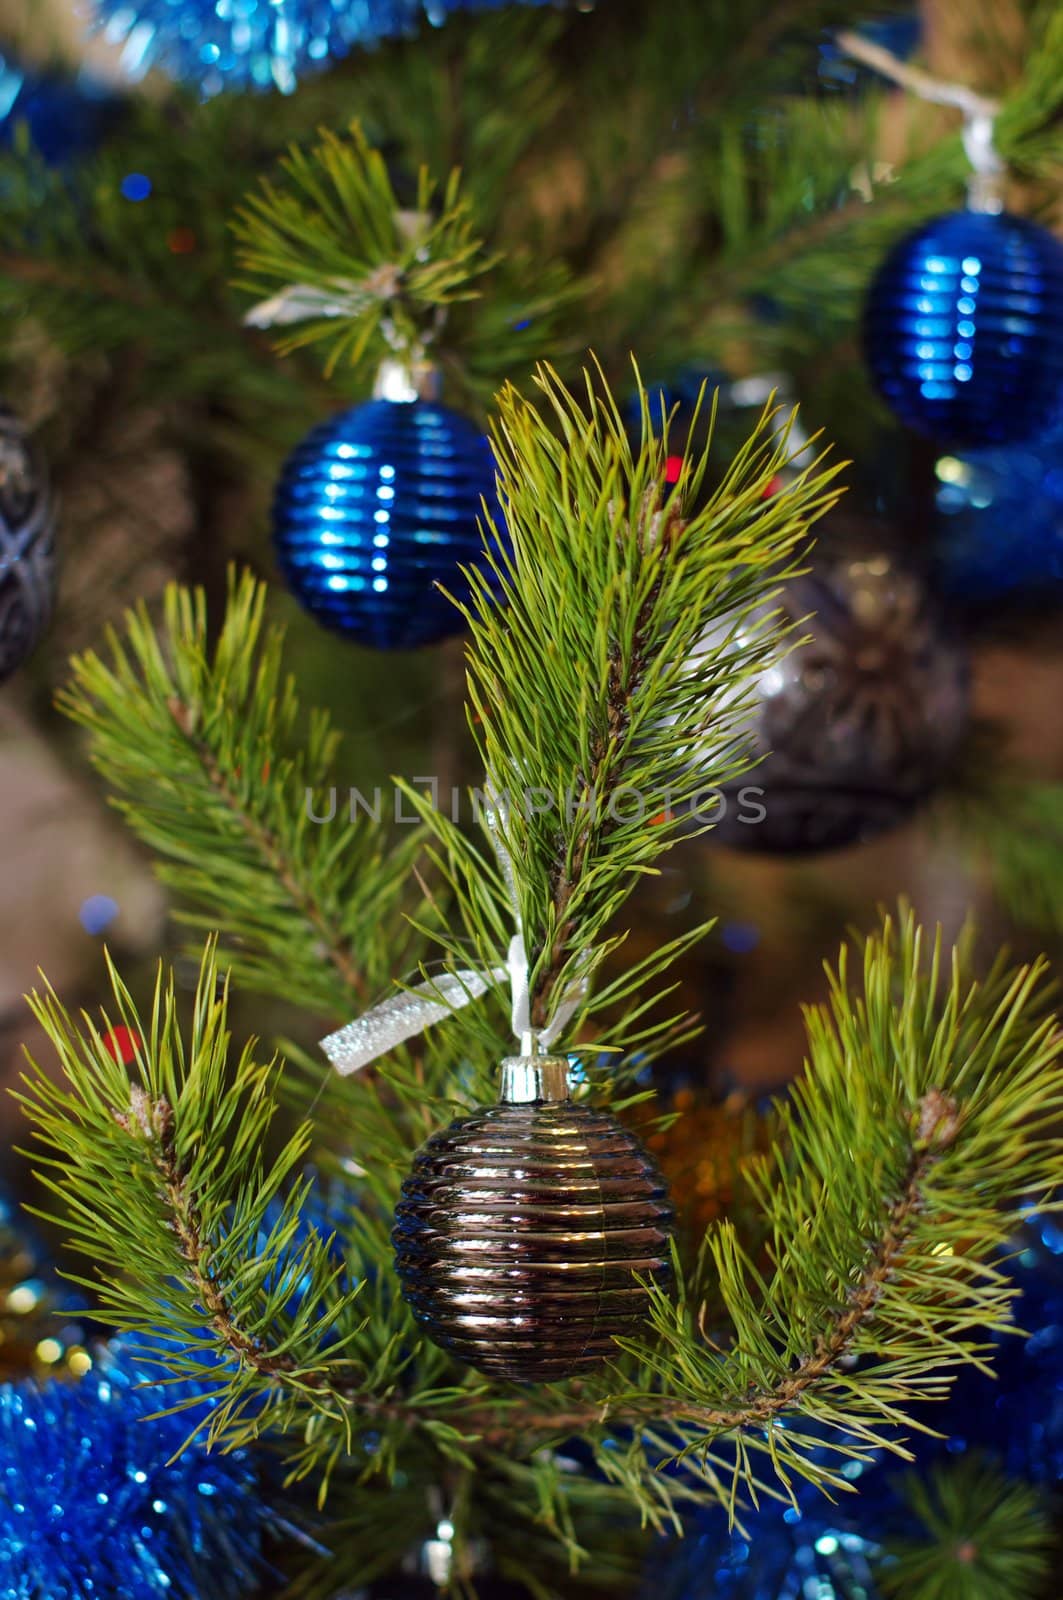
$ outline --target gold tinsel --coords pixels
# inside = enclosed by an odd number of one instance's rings
[[[771,1147],[772,1119],[759,1114],[744,1095],[735,1094],[722,1101],[710,1099],[690,1089],[679,1090],[671,1097],[664,1115],[674,1118],[663,1127],[660,1101],[634,1108],[631,1118],[664,1172],[682,1227],[699,1234],[723,1216],[733,1216],[742,1203],[741,1169],[744,1159]]]
[[[0,1195],[0,1381],[82,1376],[92,1365],[77,1312],[69,1309],[70,1293],[46,1263],[39,1245],[26,1233],[18,1207]]]

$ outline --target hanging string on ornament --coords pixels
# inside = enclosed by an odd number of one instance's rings
[[[318,71],[356,49],[415,34],[423,24],[441,25],[451,13],[496,9],[503,4],[543,5],[547,0],[348,0],[269,0],[269,4],[243,0],[94,0],[94,20],[105,37],[121,46],[121,66],[134,82],[156,66],[209,98],[226,89],[277,89],[284,93],[293,92],[301,75]]]
[[[647,1283],[668,1283],[673,1212],[659,1170],[634,1135],[612,1115],[573,1099],[568,1059],[550,1050],[581,1004],[595,959],[589,951],[582,979],[569,988],[545,1029],[531,1029],[529,969],[502,809],[497,801],[485,812],[502,874],[510,890],[516,928],[505,964],[485,973],[466,968],[398,995],[321,1042],[326,1054],[341,1074],[359,1069],[509,978],[512,1026],[521,1054],[502,1061],[499,1104],[457,1120],[429,1140],[416,1155],[397,1208],[393,1235],[398,1278],[414,1316],[432,1340],[482,1373],[521,1382],[560,1381],[605,1361],[618,1337],[631,1336],[647,1313]]]
[[[919,49],[923,41],[924,25],[922,18],[905,9],[868,19],[857,30],[860,37],[887,50],[899,60],[907,60]],[[816,73],[817,87],[826,91],[855,96],[866,87],[871,75],[860,71],[850,54],[843,49],[838,38],[828,33],[819,42]]]
[[[902,422],[945,444],[962,450],[1032,440],[1051,423],[1063,399],[1063,246],[1047,229],[1003,209],[1004,166],[993,140],[998,103],[957,84],[944,83],[902,62],[858,34],[846,30],[836,36],[842,48],[925,100],[958,108],[964,115],[963,144],[971,169],[966,209],[931,219],[896,244],[869,287],[864,314],[864,340],[868,362],[880,394]]]
[[[53,507],[44,468],[24,429],[12,411],[0,403],[0,684],[12,676],[29,656],[42,635],[53,609],[55,586],[55,560]]]

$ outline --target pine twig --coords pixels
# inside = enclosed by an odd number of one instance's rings
[[[356,963],[348,942],[330,919],[318,899],[313,886],[302,879],[293,860],[286,854],[279,838],[244,802],[222,768],[214,752],[195,735],[195,708],[174,697],[168,705],[175,722],[199,760],[208,782],[227,808],[257,854],[272,872],[287,894],[292,910],[310,924],[318,935],[321,950],[335,969],[342,983],[354,999],[364,1003],[366,995],[366,977]],[[264,783],[269,781],[268,759],[262,774]]]
[[[510,554],[487,554],[471,576],[469,672],[470,722],[514,872],[520,919],[530,955],[532,1015],[539,1028],[549,1021],[562,994],[583,988],[619,937],[607,931],[634,884],[678,838],[695,795],[737,776],[751,760],[739,733],[753,682],[781,637],[766,616],[747,626],[758,607],[765,608],[807,543],[809,524],[837,498],[836,469],[818,458],[777,496],[766,497],[766,487],[791,456],[788,421],[768,405],[714,493],[702,497],[712,447],[688,447],[676,484],[666,482],[669,420],[654,416],[641,382],[641,439],[632,443],[615,401],[598,374],[585,373],[585,397],[574,397],[551,368],[537,372],[542,411],[509,387],[500,396],[495,445]],[[461,943],[470,933],[483,966],[499,965],[498,929],[513,915],[477,851],[423,801],[412,797],[446,854],[443,863],[466,925],[460,938],[439,941],[449,957],[464,966]],[[643,990],[677,955],[671,946],[588,1002],[580,1017]]]
[[[247,576],[230,579],[228,606],[215,647],[210,647],[205,597],[173,586],[167,591],[159,635],[143,608],[128,615],[124,636],[111,634],[109,662],[92,652],[74,659],[72,685],[58,697],[61,708],[89,731],[91,757],[135,831],[160,857],[159,876],[179,894],[179,916],[193,926],[221,932],[232,951],[233,969],[242,983],[343,1021],[390,977],[390,963],[408,947],[408,872],[421,841],[414,829],[390,852],[372,818],[336,816],[329,825],[310,822],[306,795],[328,785],[339,738],[319,712],[309,715],[304,749],[295,742],[303,718],[292,682],[282,674],[283,634],[265,624],[266,587]]]

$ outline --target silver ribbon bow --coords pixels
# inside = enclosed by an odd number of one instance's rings
[[[385,276],[381,272],[363,280],[337,278],[326,288],[297,284],[287,285],[275,295],[252,306],[244,315],[244,325],[257,328],[289,325],[313,318],[336,318],[359,315],[375,303],[392,298],[394,294],[394,269],[389,269],[391,276]]]
[[[503,834],[498,801],[484,808],[485,818],[514,913],[517,928],[508,947],[506,963],[484,971],[471,968],[458,969],[393,996],[321,1041],[321,1048],[340,1075],[350,1075],[469,1004],[508,979],[511,996],[511,1024],[514,1035],[521,1041],[521,1054],[531,1054],[532,1040],[529,963],[519,911],[512,857]],[[540,1048],[550,1049],[586,997],[592,963],[588,958],[583,975],[570,985],[548,1024],[534,1033]]]
[[[284,287],[275,295],[254,305],[244,314],[244,325],[257,328],[288,325],[313,318],[336,318],[360,315],[373,304],[394,299],[401,289],[402,269],[397,263],[385,262],[361,279],[337,277],[324,288],[301,284],[291,284]],[[433,219],[430,213],[404,208],[394,213],[397,232],[404,244],[413,245],[431,228]],[[424,249],[417,251],[417,260],[427,259]]]

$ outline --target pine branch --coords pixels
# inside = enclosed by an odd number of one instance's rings
[[[232,580],[227,610],[214,652],[210,652],[204,595],[170,587],[159,637],[143,608],[128,615],[124,637],[110,634],[110,663],[93,653],[74,659],[72,685],[58,697],[61,708],[90,732],[90,753],[134,831],[163,859],[158,874],[181,898],[185,923],[223,932],[239,982],[342,1020],[380,987],[408,944],[408,878],[419,841],[413,829],[393,849],[385,850],[382,833],[364,814],[320,824],[311,819],[306,796],[328,784],[339,741],[322,714],[309,716],[304,750],[294,743],[304,724],[292,681],[282,674],[282,632],[265,624],[266,587],[246,577]]]
[[[657,857],[691,826],[687,814],[695,796],[739,774],[749,763],[741,732],[755,678],[780,641],[779,629],[750,614],[766,605],[805,544],[809,523],[836,499],[836,471],[817,459],[777,496],[765,493],[789,457],[789,423],[768,407],[713,494],[702,494],[712,446],[689,450],[674,488],[667,483],[668,420],[653,417],[642,389],[642,442],[633,448],[611,394],[599,397],[588,375],[584,404],[569,395],[552,369],[543,367],[536,378],[545,402],[542,413],[510,388],[502,392],[495,444],[510,553],[487,556],[471,577],[469,670],[470,720],[512,862],[521,920],[532,963],[532,1020],[541,1026],[565,994],[621,940],[610,927],[639,875],[655,871]],[[440,843],[439,857],[483,966],[497,966],[513,915],[497,872],[421,798],[411,796]],[[610,1004],[644,988],[676,955],[671,947],[609,991]]]
[[[411,363],[423,358],[438,312],[476,292],[471,285],[494,264],[475,235],[467,204],[459,196],[457,172],[452,173],[443,190],[438,217],[431,215],[436,186],[422,167],[414,210],[402,209],[381,154],[371,148],[357,121],[344,141],[323,130],[319,143],[307,153],[293,147],[282,164],[287,187],[281,190],[266,180],[237,213],[236,228],[245,288],[256,294],[302,285],[350,306],[346,316],[318,315],[281,341],[282,350],[320,342],[329,346],[328,371],[344,358],[357,365],[372,344],[380,355],[398,348]]]
[[[671,175],[670,189],[701,193],[700,214],[709,220],[700,231],[689,228],[684,205],[674,236],[662,234],[659,257],[632,247],[626,253],[632,264],[624,292],[643,311],[640,337],[646,348],[674,349],[677,363],[697,327],[703,361],[734,342],[744,323],[754,328],[765,366],[776,341],[790,362],[802,347],[822,354],[824,336],[850,336],[873,273],[895,241],[925,218],[961,203],[969,168],[958,126],[942,134],[940,112],[909,102],[911,135],[903,164],[875,166],[869,162],[888,94],[875,94],[856,107],[816,104],[798,96],[777,100],[751,131],[747,108],[738,103],[702,119],[682,162]],[[1052,205],[1053,175],[1063,154],[1058,113],[1063,69],[1063,26],[1050,9],[1032,33],[1022,72],[1004,96],[994,138],[1010,170],[1027,184],[1024,210]],[[779,314],[775,328],[752,316],[744,300],[767,295]],[[659,258],[663,255],[677,292],[662,293]],[[667,198],[658,207],[668,215]]]
[[[46,1148],[44,1182],[65,1201],[72,1244],[94,1262],[104,1314],[120,1326],[163,1337],[163,1359],[178,1375],[209,1374],[220,1398],[211,1426],[230,1445],[267,1426],[290,1436],[293,1473],[329,1472],[370,1428],[384,1440],[373,1470],[395,1469],[410,1450],[500,1471],[502,1461],[537,1461],[543,1448],[575,1432],[589,1440],[606,1481],[658,1527],[688,1502],[791,1496],[794,1477],[844,1490],[838,1462],[882,1447],[905,1454],[904,1431],[926,1425],[916,1407],[947,1392],[950,1371],[964,1364],[986,1365],[992,1331],[1008,1327],[1015,1291],[996,1261],[1021,1208],[1059,1182],[1063,1159],[1055,1130],[1063,1103],[1062,1047],[1041,963],[971,981],[959,950],[948,964],[907,915],[866,944],[861,985],[850,985],[845,952],[831,980],[831,1003],[808,1014],[810,1063],[782,1117],[783,1135],[772,1159],[747,1172],[764,1213],[766,1253],[750,1258],[727,1223],[712,1230],[675,1303],[655,1293],[652,1333],[602,1376],[529,1392],[488,1385],[459,1370],[420,1336],[396,1292],[389,1267],[387,1192],[371,1184],[342,1241],[348,1290],[321,1238],[296,1246],[295,1231],[307,1184],[294,1180],[311,1138],[301,1126],[268,1173],[261,1161],[276,1111],[270,1075],[247,1050],[227,1066],[226,999],[207,950],[188,1047],[178,1033],[172,983],[158,992],[150,1021],[140,1018],[116,976],[117,1019],[142,1036],[133,1091],[103,1042],[109,1026],[76,1028],[53,994],[34,998],[34,1011],[59,1051],[66,1089],[35,1067],[20,1098]],[[710,1328],[706,1306],[724,1303],[731,1327]],[[295,1282],[310,1284],[297,1312],[286,1304]],[[279,1222],[267,1222],[267,1209],[289,1185]]]
[[[363,1327],[360,1283],[335,1261],[331,1240],[299,1227],[309,1181],[298,1177],[311,1137],[305,1124],[292,1135],[269,1167],[263,1149],[276,1109],[276,1065],[258,1063],[250,1044],[230,1066],[227,1026],[228,984],[220,981],[213,946],[208,944],[201,967],[187,1049],[181,1036],[173,977],[158,976],[150,1019],[141,1017],[116,972],[110,968],[116,1015],[77,1027],[52,990],[31,996],[30,1007],[55,1044],[68,1088],[54,1082],[32,1060],[19,1099],[45,1152],[38,1177],[67,1203],[71,1245],[93,1261],[93,1276],[82,1280],[96,1291],[106,1322],[151,1338],[159,1362],[211,1386],[216,1404],[205,1420],[212,1438],[258,1431],[283,1410],[284,1389],[311,1408],[335,1412],[335,1396],[327,1383],[330,1368],[347,1373],[358,1364],[346,1352]],[[106,1044],[118,1021],[138,1040],[133,1084]]]

